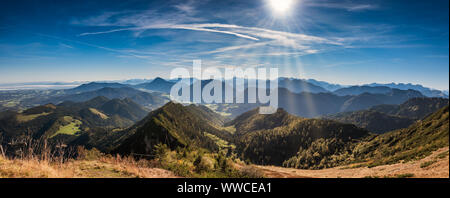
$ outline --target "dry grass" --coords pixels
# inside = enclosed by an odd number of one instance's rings
[[[64,168],[49,164],[48,161],[42,161],[34,159],[21,160],[17,159],[6,159],[2,156],[0,159],[0,178],[37,178],[66,177],[70,177],[71,173],[70,170]]]
[[[110,165],[115,170],[124,173],[129,174],[134,177],[149,178],[169,178],[178,177],[175,174],[169,171],[155,167],[159,164],[153,161],[143,160],[136,161],[133,157],[122,157],[118,155],[115,157],[103,157],[99,160],[101,163]]]
[[[87,150],[82,147],[74,149],[66,148],[60,145],[51,148],[47,145],[47,141],[38,141],[30,139],[19,140],[17,144],[22,145],[19,150],[19,155],[5,155],[3,149],[0,145],[0,178],[128,178],[132,177],[147,178],[162,178],[177,177],[172,172],[165,170],[156,167],[155,162],[147,160],[141,160],[137,161],[133,158],[129,157],[113,156],[104,154],[95,149]]]
[[[89,109],[93,114],[97,115],[101,118],[105,120],[109,118],[108,116],[98,110],[94,108],[89,108]]]
[[[102,157],[96,160],[76,159],[67,161],[63,163],[46,161],[35,159],[7,159],[0,155],[0,178],[171,178],[176,177],[172,172],[165,170],[152,167],[151,161],[136,161],[130,158],[112,157]]]

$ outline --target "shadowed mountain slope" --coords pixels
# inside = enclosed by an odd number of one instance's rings
[[[363,128],[365,128],[372,132],[381,133],[407,127],[417,120],[421,119],[443,107],[448,105],[448,99],[440,98],[413,98],[399,105],[378,105],[373,107],[368,110],[364,110],[352,112],[348,112],[325,116],[323,117],[345,123],[351,123]]]
[[[253,110],[244,114],[231,122],[229,122],[236,125],[236,140],[237,152],[245,159],[249,160],[254,163],[261,164],[281,165],[284,161],[297,154],[300,149],[309,149],[314,142],[321,140],[328,141],[327,144],[331,148],[325,152],[321,153],[322,157],[328,156],[346,149],[351,142],[357,141],[369,135],[367,131],[350,124],[344,124],[328,120],[311,119],[307,119],[289,115],[286,111],[279,109],[276,114],[266,115],[260,115],[257,110]],[[307,165],[313,167],[315,164],[308,162]]]
[[[355,157],[358,158],[368,160],[370,166],[395,163],[402,160],[406,161],[423,158],[428,155],[433,151],[446,146],[449,146],[449,107],[447,106],[442,108],[420,121],[407,128],[394,131],[370,138],[369,140],[361,143],[355,148],[354,153]]]
[[[216,151],[218,148],[213,140],[206,136],[207,133],[219,136],[223,135],[227,131],[222,131],[213,126],[214,120],[222,120],[221,116],[203,108],[192,105],[186,107],[180,104],[169,102],[169,103],[158,109],[152,112],[145,118],[130,128],[126,130],[126,134],[122,137],[118,147],[112,151],[124,154],[152,154],[155,145],[162,143],[167,145],[171,148],[174,149],[179,146],[184,147],[196,147],[205,148],[212,151]],[[204,120],[208,117],[210,121]],[[211,118],[216,117],[216,119]]]
[[[344,123],[349,123],[357,125],[359,127],[364,128],[372,132],[377,133],[382,133],[402,128],[405,128],[413,124],[415,120],[410,118],[391,115],[376,111],[372,110],[364,110],[362,111],[348,112],[335,114],[335,115],[326,116],[325,118],[333,120]]]

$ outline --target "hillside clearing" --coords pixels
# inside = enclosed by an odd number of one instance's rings
[[[26,115],[22,114],[18,114],[17,117],[17,121],[20,122],[27,122],[33,120],[38,117],[43,116],[49,115],[51,113],[47,112],[42,112],[44,113],[36,114]]]
[[[94,114],[105,120],[109,118],[108,116],[98,110],[94,108],[89,108],[90,111]]]
[[[54,137],[59,134],[73,135],[77,135],[77,133],[81,131],[80,128],[80,124],[81,126],[82,122],[78,120],[70,118],[71,120],[72,121],[68,124],[63,126],[60,126],[59,130],[51,136],[50,137],[50,138]],[[69,116],[67,116],[63,119],[67,119],[65,120],[69,119],[67,118]]]

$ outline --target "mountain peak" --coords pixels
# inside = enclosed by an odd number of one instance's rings
[[[145,89],[149,90],[162,92],[169,93],[171,88],[175,83],[173,82],[171,82],[159,77],[158,77],[149,83],[144,83],[136,85],[136,87]]]
[[[154,79],[151,83],[157,83],[164,82],[168,82],[166,80],[160,77],[158,77]]]
[[[273,114],[259,114],[259,107],[238,116],[226,125],[234,125],[236,129],[239,133],[245,133],[251,131],[259,130],[264,129],[272,129],[287,124],[291,121],[299,117],[294,116],[290,114],[281,108],[277,109],[277,112]]]
[[[68,90],[69,93],[74,92],[76,93],[83,92],[98,90],[104,88],[117,88],[128,87],[128,86],[123,84],[117,83],[107,83],[95,82],[91,82],[89,83],[80,85],[80,86]]]
[[[126,153],[152,154],[154,146],[159,143],[165,143],[173,149],[179,146],[183,147],[188,146],[201,147],[209,150],[216,151],[218,146],[213,141],[204,134],[205,132],[216,135],[219,135],[223,132],[210,125],[205,116],[198,113],[202,109],[191,106],[186,107],[178,103],[170,102],[162,107],[150,113],[147,117],[128,129],[127,133],[131,134],[120,146],[115,149],[115,152],[128,154]],[[197,108],[194,110],[189,108]]]
[[[103,96],[98,96],[94,98],[88,101],[108,101],[109,99],[107,97]]]

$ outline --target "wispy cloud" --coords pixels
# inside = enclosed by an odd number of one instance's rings
[[[379,6],[374,4],[359,4],[350,2],[340,1],[336,2],[324,1],[312,0],[314,1],[307,1],[302,4],[305,6],[313,7],[328,8],[337,9],[341,9],[353,12],[359,11],[374,10],[379,9]]]
[[[366,63],[374,61],[372,60],[363,60],[361,61],[357,61],[341,62],[335,63],[324,65],[322,65],[322,67],[327,68],[332,68],[340,66],[357,65],[363,64]]]
[[[95,35],[100,34],[105,34],[118,32],[125,31],[139,31],[153,29],[180,29],[197,31],[212,32],[232,35],[243,38],[254,40],[258,40],[260,39],[254,37],[238,33],[231,31],[219,30],[207,28],[203,28],[206,26],[209,26],[209,24],[178,24],[180,25],[174,24],[159,24],[155,25],[152,25],[139,27],[125,28],[114,29],[106,31],[81,33],[79,36]]]
[[[189,15],[192,15],[196,13],[196,9],[195,2],[192,0],[188,0],[190,1],[187,1],[183,3],[174,5],[174,7],[180,11],[181,11]]]
[[[66,48],[73,49],[74,47],[70,45],[63,43],[59,43],[59,46],[63,48]]]
[[[32,33],[39,36],[48,38],[59,41],[82,45],[91,47],[107,51],[114,52],[120,54],[124,56],[128,56],[137,58],[150,60],[151,56],[148,54],[143,54],[142,52],[138,53],[135,53],[135,51],[123,50],[114,49],[98,45],[80,41],[69,39],[64,38],[56,36],[38,33]],[[60,43],[60,45],[69,48],[74,48],[70,45]]]
[[[237,53],[231,54],[221,54],[216,56],[215,58],[219,59],[223,59],[242,58],[248,58],[259,57],[278,56],[286,57],[293,56],[298,57],[307,55],[316,54],[320,52],[320,50],[310,49],[308,50],[307,50],[296,52],[295,52],[276,51],[264,53],[250,52],[242,54]]]
[[[220,53],[237,50],[244,49],[249,49],[251,48],[264,46],[269,44],[271,42],[261,42],[257,43],[254,43],[242,45],[231,46],[227,47],[219,48],[215,50],[211,51],[209,51],[201,53],[199,54],[211,54]]]
[[[440,54],[430,54],[432,55],[427,55],[424,57],[429,58],[447,58],[448,60],[449,56],[450,55]]]
[[[204,32],[215,33],[218,35],[229,35],[233,36],[238,40],[227,39],[222,39],[222,46],[214,49],[204,49],[199,52],[190,52],[187,54],[194,57],[200,55],[206,55],[210,54],[217,58],[230,57],[283,56],[300,56],[321,53],[337,47],[346,48],[352,48],[353,43],[358,42],[365,42],[364,39],[373,38],[368,35],[363,37],[353,36],[348,37],[330,36],[326,37],[296,32],[282,31],[264,27],[230,24],[225,22],[219,23],[211,22],[211,19],[203,19],[196,14],[198,4],[188,1],[184,3],[172,5],[175,10],[162,13],[157,10],[149,10],[137,12],[129,11],[118,13],[104,13],[96,17],[91,17],[86,20],[79,20],[84,22],[89,26],[101,26],[103,30],[99,31],[85,32],[78,35],[81,37],[93,35],[110,34],[127,31],[132,32],[134,36],[142,36],[145,31],[158,29],[175,30],[189,30],[195,32]],[[345,9],[351,11],[358,11],[374,9],[379,7],[371,4],[340,3],[336,3],[325,1],[305,1],[306,6],[335,8],[338,9]],[[258,49],[272,47],[268,53]],[[144,56],[147,54],[130,53],[137,57]],[[245,55],[239,54],[243,50],[247,50]],[[112,28],[108,30],[104,30],[105,25]]]
[[[212,52],[213,53],[223,52],[237,49],[257,47],[268,44],[267,40],[271,41],[270,44],[273,45],[282,46],[300,50],[309,49],[311,44],[313,44],[344,45],[336,39],[332,40],[325,38],[304,34],[279,31],[264,28],[240,26],[232,24],[210,23],[206,23],[202,24],[162,24],[150,25],[127,28],[121,28],[97,32],[88,32],[80,34],[80,36],[84,36],[100,34],[106,34],[124,31],[139,31],[153,29],[182,29],[187,30],[209,32],[231,35],[241,38],[257,41],[264,40],[264,42],[254,44],[239,46],[234,46],[218,49]]]

